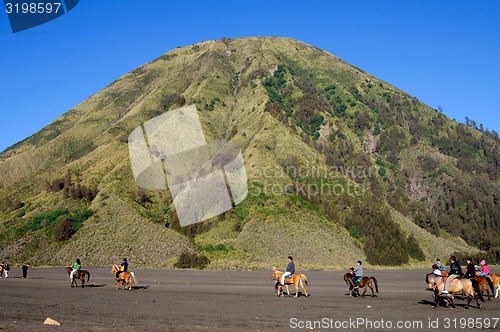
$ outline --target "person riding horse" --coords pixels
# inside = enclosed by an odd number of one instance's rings
[[[118,271],[117,271],[115,276],[117,281],[120,281],[119,277],[120,273],[129,271],[128,270],[128,265],[127,258],[123,258],[123,260]]]
[[[483,259],[480,263],[481,267],[480,276],[489,277],[490,271],[488,266],[485,260]]]
[[[445,283],[444,290],[441,292],[444,294],[449,294],[448,290],[453,279],[460,278],[464,275],[463,274],[460,264],[457,261],[455,256],[451,256],[450,259],[451,264],[450,265],[450,269],[448,278],[447,278]]]
[[[288,256],[288,264],[285,272],[281,277],[281,278],[280,282],[283,287],[284,285],[284,281],[287,276],[290,276],[290,279],[293,274],[294,274],[295,270],[295,266],[293,261],[293,257],[292,256]]]
[[[352,280],[355,286],[355,289],[359,288],[358,287],[358,282],[362,280],[364,276],[364,268],[362,265],[362,261],[358,260],[357,262],[358,266],[352,270],[353,276]]]
[[[73,264],[71,273],[70,274],[70,278],[73,282],[74,276],[79,269],[80,271],[81,266],[81,262],[79,258],[77,258],[75,263]]]
[[[472,279],[476,276],[476,271],[475,266],[471,258],[470,257],[466,259],[467,265],[465,274],[465,278]]]

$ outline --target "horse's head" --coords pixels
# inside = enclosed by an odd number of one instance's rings
[[[271,281],[279,281],[280,275],[281,277],[282,272],[281,272],[278,270],[277,270],[276,266],[273,266],[273,272]]]
[[[347,274],[344,274],[344,280],[347,285],[351,285],[352,283],[353,274],[349,273],[345,273]]]
[[[66,267],[66,272],[67,270],[68,275],[72,272],[72,268],[70,267]]]
[[[119,271],[119,269],[117,265],[113,265],[111,271],[113,273],[117,273],[115,272]]]
[[[428,288],[434,288],[437,284],[442,278],[442,277],[431,273],[430,274],[426,274],[426,280],[425,280],[428,285]]]

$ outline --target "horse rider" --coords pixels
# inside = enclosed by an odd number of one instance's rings
[[[295,267],[292,256],[288,256],[288,264],[285,272],[281,277],[281,285],[284,286],[284,281],[287,276],[289,276],[293,275],[295,271]]]
[[[356,290],[358,287],[357,283],[362,280],[362,279],[364,276],[364,268],[362,265],[362,261],[358,260],[357,263],[358,264],[356,268],[353,269],[353,273],[354,275],[352,279],[353,282]]]
[[[81,266],[81,262],[79,258],[77,258],[75,263],[73,264],[71,273],[70,274],[70,278],[73,282],[74,275],[76,274],[76,272],[80,270]]]
[[[123,272],[127,272],[128,268],[128,265],[127,258],[123,258],[123,260],[120,266],[118,271],[116,273],[116,280],[119,281],[119,274]]]
[[[483,259],[480,263],[481,267],[480,276],[489,277],[490,271],[488,266],[485,260]]]
[[[452,280],[456,279],[454,278],[459,278],[463,276],[462,270],[460,265],[457,261],[455,256],[451,256],[450,259],[450,268],[449,275],[445,283],[444,289],[441,293],[448,294],[448,289]]]
[[[467,265],[465,274],[465,278],[472,279],[474,278],[476,273],[476,269],[474,264],[472,260],[473,259],[469,257],[466,261],[467,261]]]

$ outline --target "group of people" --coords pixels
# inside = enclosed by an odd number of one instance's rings
[[[0,265],[0,278],[8,278],[9,276],[9,272],[11,268],[8,262],[3,261]],[[22,269],[22,274],[23,278],[26,278],[27,276],[28,269],[32,267],[31,266],[29,262],[27,262],[23,264]]]
[[[70,277],[71,281],[73,281],[75,275],[81,268],[81,262],[79,258],[77,258],[74,264],[71,266],[72,270],[69,277]],[[120,266],[119,271],[116,272],[116,280],[119,281],[119,277],[120,273],[129,271],[128,270],[128,265],[127,258],[123,258],[123,260]]]
[[[358,289],[358,282],[362,280],[364,276],[364,268],[361,260],[357,260],[357,265],[354,269],[354,267],[349,268],[349,273],[353,274],[352,281],[354,285],[354,289]],[[280,280],[280,284],[284,287],[284,282],[287,277],[291,278],[291,277],[295,272],[295,265],[292,256],[288,256],[288,263],[285,271],[282,275]],[[352,286],[349,286],[349,292],[353,291],[352,290]]]
[[[472,279],[477,276],[481,276],[488,277],[490,273],[488,265],[484,259],[480,262],[481,268],[477,267],[473,262],[472,258],[467,258],[466,260],[467,264],[465,273],[464,274],[460,265],[455,256],[450,256],[450,267],[448,271],[442,264],[439,258],[435,260],[437,261],[432,265],[433,272],[432,273],[437,275],[446,277],[446,280],[444,288],[443,293],[447,294],[450,284],[454,279],[461,278],[467,278]]]

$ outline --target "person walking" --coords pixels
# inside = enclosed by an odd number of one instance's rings
[[[28,269],[32,267],[31,266],[29,262],[25,262],[22,267],[22,274],[23,278],[26,278],[27,277]]]

